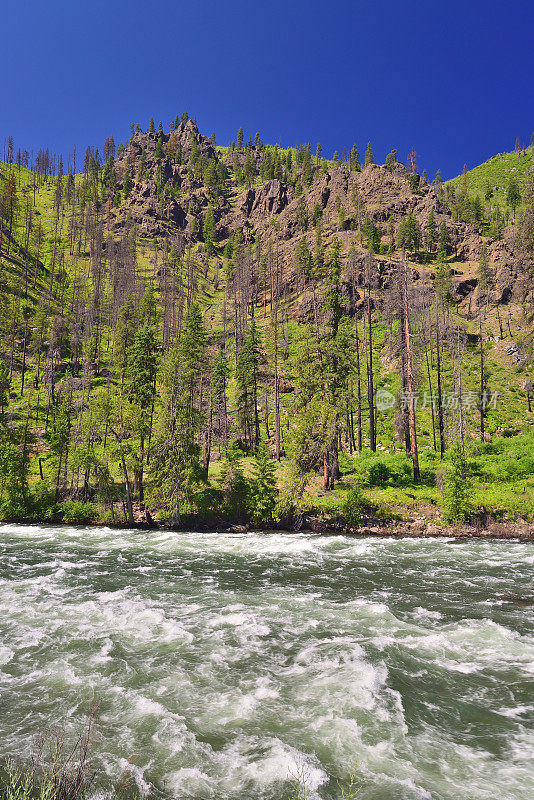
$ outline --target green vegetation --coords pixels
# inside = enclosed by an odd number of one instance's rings
[[[527,182],[528,176],[534,165],[534,152],[532,146],[524,149],[520,149],[509,153],[502,153],[494,156],[482,164],[447,182],[446,186],[452,186],[457,190],[461,190],[463,184],[467,184],[467,189],[471,198],[478,197],[482,201],[491,202],[492,208],[499,207],[504,210],[510,204],[509,192],[511,184],[516,186],[520,195]],[[517,196],[514,189],[512,194]]]
[[[60,521],[70,524],[160,522],[173,525],[248,523],[259,526],[302,524],[304,515],[332,516],[353,526],[370,517],[390,519],[419,513],[436,520],[466,520],[484,512],[503,519],[531,518],[533,511],[532,406],[532,299],[528,289],[533,261],[534,191],[525,174],[533,158],[529,150],[501,156],[492,165],[507,181],[478,199],[478,188],[489,174],[486,164],[444,186],[428,187],[412,156],[411,171],[404,171],[393,149],[385,167],[362,171],[356,144],[335,163],[322,159],[320,144],[313,158],[309,143],[286,149],[245,138],[242,128],[229,148],[217,147],[184,115],[177,117],[168,134],[150,122],[147,134],[136,126],[126,147],[106,140],[103,160],[89,147],[80,173],[63,174],[63,161],[42,150],[30,170],[27,157],[0,164],[0,518]],[[507,254],[518,271],[517,289],[498,285],[500,237],[506,224],[516,224],[520,248]],[[392,172],[429,210],[419,217],[411,199],[402,214],[387,211]],[[462,255],[461,226],[476,219],[479,229],[475,259]],[[280,183],[280,207],[272,211],[264,195],[273,179]],[[362,200],[368,180],[380,183],[371,199]],[[364,164],[375,163],[369,142]],[[265,203],[254,217],[257,197]]]

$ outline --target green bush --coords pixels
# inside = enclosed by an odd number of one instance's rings
[[[369,467],[367,475],[368,482],[370,486],[381,486],[387,483],[390,479],[392,474],[390,468],[384,463],[378,460]]]
[[[66,501],[61,505],[62,519],[65,524],[77,524],[84,525],[90,523],[95,518],[95,507],[89,503],[84,503],[77,501]]]
[[[39,481],[33,488],[31,493],[30,500],[31,517],[39,521],[52,522],[61,521],[61,509],[55,498],[55,488],[50,485],[47,481]]]
[[[444,518],[446,522],[469,521],[475,512],[472,504],[473,490],[470,478],[470,466],[460,445],[457,441],[452,447],[449,454],[450,461],[445,478],[443,498]]]
[[[341,512],[344,519],[348,525],[355,526],[360,523],[362,511],[366,507],[366,502],[362,494],[360,487],[355,487],[350,489],[349,489],[341,505]]]

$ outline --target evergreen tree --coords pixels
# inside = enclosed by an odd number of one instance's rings
[[[295,253],[295,264],[298,274],[305,279],[309,278],[311,274],[312,260],[312,255],[306,240],[304,236],[299,241]]]
[[[357,145],[354,143],[351,150],[350,155],[349,163],[351,171],[360,171],[361,167]]]
[[[371,164],[374,164],[374,158],[371,146],[371,142],[369,141],[366,149],[364,165],[366,167]]]
[[[154,134],[155,130],[155,125],[153,117],[151,117],[149,122],[148,133],[150,134]]]
[[[514,220],[516,210],[521,201],[521,193],[518,185],[516,180],[513,177],[510,181],[507,191],[507,203],[512,207],[514,214]]]
[[[410,211],[408,215],[403,219],[399,225],[397,236],[397,244],[399,248],[403,248],[410,251],[416,251],[420,248],[422,239],[419,225],[412,212]]]
[[[439,250],[443,255],[447,254],[450,241],[449,236],[448,229],[445,221],[442,221],[440,226],[439,239]]]
[[[188,398],[188,407],[192,415],[195,404],[195,389],[204,371],[206,364],[208,340],[200,308],[197,302],[193,302],[186,314],[183,328],[178,347],[182,378],[184,382],[184,391]]]
[[[331,329],[331,333],[333,340],[337,336],[339,325],[343,315],[343,308],[341,294],[341,245],[340,240],[334,237],[328,259],[328,268],[326,289],[325,296],[325,307],[329,315],[329,324]]]
[[[210,253],[214,252],[216,240],[216,225],[212,206],[210,205],[207,210],[203,225],[203,238],[207,251]]]
[[[134,469],[138,486],[140,505],[144,508],[144,470],[146,457],[145,444],[151,432],[151,409],[155,396],[158,348],[153,327],[145,322],[136,332],[131,346],[128,352],[127,375],[126,389],[128,398],[133,405],[133,427],[139,438],[139,452],[134,454]]]
[[[237,355],[236,364],[237,403],[238,413],[243,430],[245,442],[255,451],[259,442],[259,420],[257,404],[257,379],[260,360],[260,352],[256,326],[253,318],[244,338],[242,346]]]
[[[433,252],[437,241],[438,233],[435,218],[434,210],[431,209],[426,226],[426,234],[428,245],[428,249],[431,254]]]
[[[397,150],[394,149],[386,156],[385,167],[388,171],[392,171],[393,167],[397,161]]]
[[[252,478],[247,494],[247,506],[253,523],[257,525],[268,524],[272,523],[276,504],[276,499],[278,492],[276,486],[276,467],[274,462],[270,457],[268,449],[265,443],[260,441],[254,456]]]
[[[126,169],[123,182],[123,192],[126,199],[128,197],[133,187],[133,181],[130,175],[130,170],[128,165]]]
[[[241,126],[238,131],[236,145],[238,150],[241,150],[243,146],[243,129]]]
[[[479,288],[481,292],[485,292],[491,284],[492,278],[492,274],[489,262],[489,256],[486,244],[483,244],[479,256],[477,274]]]

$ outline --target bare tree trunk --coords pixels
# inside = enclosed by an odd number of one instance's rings
[[[479,405],[480,417],[480,435],[481,441],[484,441],[485,431],[485,392],[484,358],[482,323],[482,318],[480,318],[479,323],[480,353],[480,401]]]
[[[374,453],[376,450],[375,418],[374,409],[374,386],[373,363],[372,338],[371,298],[370,297],[370,284],[368,283],[367,311],[368,315],[368,343],[369,347],[368,362],[368,392],[369,422],[370,448]]]
[[[409,324],[408,299],[407,274],[407,267],[406,256],[403,260],[404,270],[404,317],[406,344],[406,353],[407,381],[409,401],[410,427],[411,447],[414,478],[414,483],[420,483],[420,477],[416,429],[413,377],[410,333]]]
[[[441,374],[440,326],[438,311],[436,307],[436,357],[437,379],[438,418],[439,433],[440,439],[440,459],[443,460],[445,452],[445,440],[444,421],[442,395]]]

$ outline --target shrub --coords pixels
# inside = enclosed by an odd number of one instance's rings
[[[62,517],[64,523],[69,524],[78,524],[82,525],[90,523],[94,519],[95,513],[95,509],[93,505],[89,503],[85,503],[77,501],[66,501],[61,505]]]
[[[349,489],[341,505],[341,512],[348,525],[355,526],[359,524],[361,520],[361,512],[365,507],[366,503],[359,486],[353,488]]]
[[[446,522],[467,521],[472,518],[474,511],[472,503],[473,489],[470,479],[470,468],[460,444],[456,442],[450,450],[450,463],[445,476],[443,497],[444,517]]]
[[[368,482],[370,486],[380,486],[386,484],[391,477],[391,471],[387,465],[381,461],[377,461],[369,467],[368,474]]]
[[[85,731],[79,737],[74,748],[68,747],[64,737],[59,731],[48,737],[40,737],[30,767],[24,768],[11,761],[0,772],[0,800],[80,800],[86,793],[92,779],[89,773],[89,766],[87,757],[93,722],[93,712],[90,712]]]

